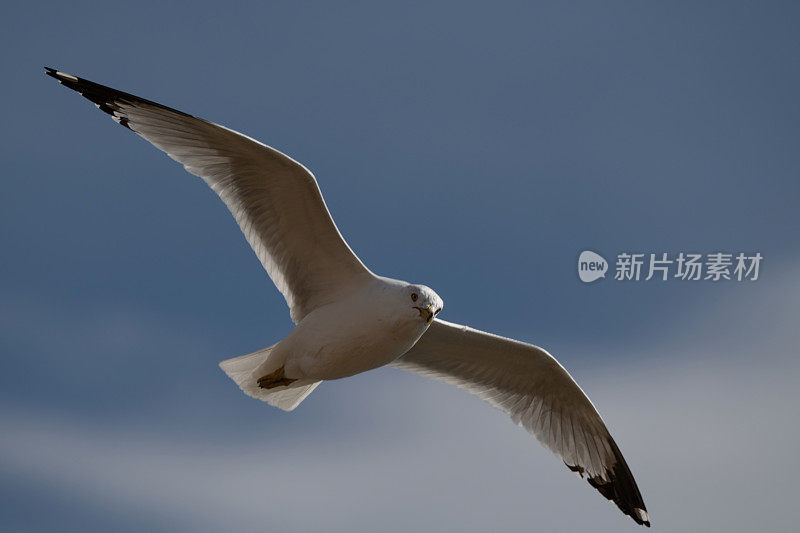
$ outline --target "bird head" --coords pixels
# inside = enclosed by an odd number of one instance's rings
[[[409,285],[406,295],[410,308],[414,310],[425,323],[429,325],[437,314],[443,309],[443,300],[430,288],[423,285]]]

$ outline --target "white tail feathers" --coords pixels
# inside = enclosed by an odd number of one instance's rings
[[[270,361],[269,357],[275,345],[246,355],[222,361],[219,366],[240,388],[244,393],[286,411],[290,411],[294,409],[321,383],[320,381],[298,380],[286,386],[281,386],[269,389],[260,388],[257,382],[258,378],[280,367],[284,361]]]

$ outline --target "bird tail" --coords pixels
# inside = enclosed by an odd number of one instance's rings
[[[276,344],[264,349],[245,355],[225,360],[219,363],[220,368],[238,385],[243,392],[249,396],[266,402],[285,411],[293,411],[322,381],[298,380],[288,385],[266,389],[260,388],[257,382],[258,378],[279,368],[285,362],[269,358]]]

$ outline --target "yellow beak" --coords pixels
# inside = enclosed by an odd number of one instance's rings
[[[417,306],[412,307],[419,311],[420,316],[424,318],[427,324],[431,323],[435,315],[434,310],[432,305],[430,305],[426,308],[424,308]]]

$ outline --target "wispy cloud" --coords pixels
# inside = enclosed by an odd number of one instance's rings
[[[102,507],[106,513],[143,512],[173,529],[208,530],[254,528],[291,531],[324,531],[437,529],[574,531],[587,526],[596,531],[621,531],[635,526],[529,437],[489,407],[459,391],[390,369],[327,385],[290,417],[261,419],[232,428],[194,428],[191,433],[137,424],[103,427],[94,422],[72,422],[38,411],[7,409],[0,414],[0,467],[9,479],[24,479],[46,491],[71,493],[75,509]],[[701,342],[676,340],[669,345],[653,346],[646,359],[613,359],[612,366],[584,362],[574,369],[612,428],[642,488],[656,528],[668,531],[752,531],[757,528],[790,529],[799,467],[793,456],[800,443],[800,433],[792,423],[800,396],[796,386],[800,366],[792,354],[798,334],[778,317],[797,312],[793,292],[748,302],[753,315],[726,339],[710,331]],[[708,312],[723,313],[742,302],[735,298],[709,307]],[[244,413],[267,408],[254,403]],[[597,361],[610,360],[598,352]]]

